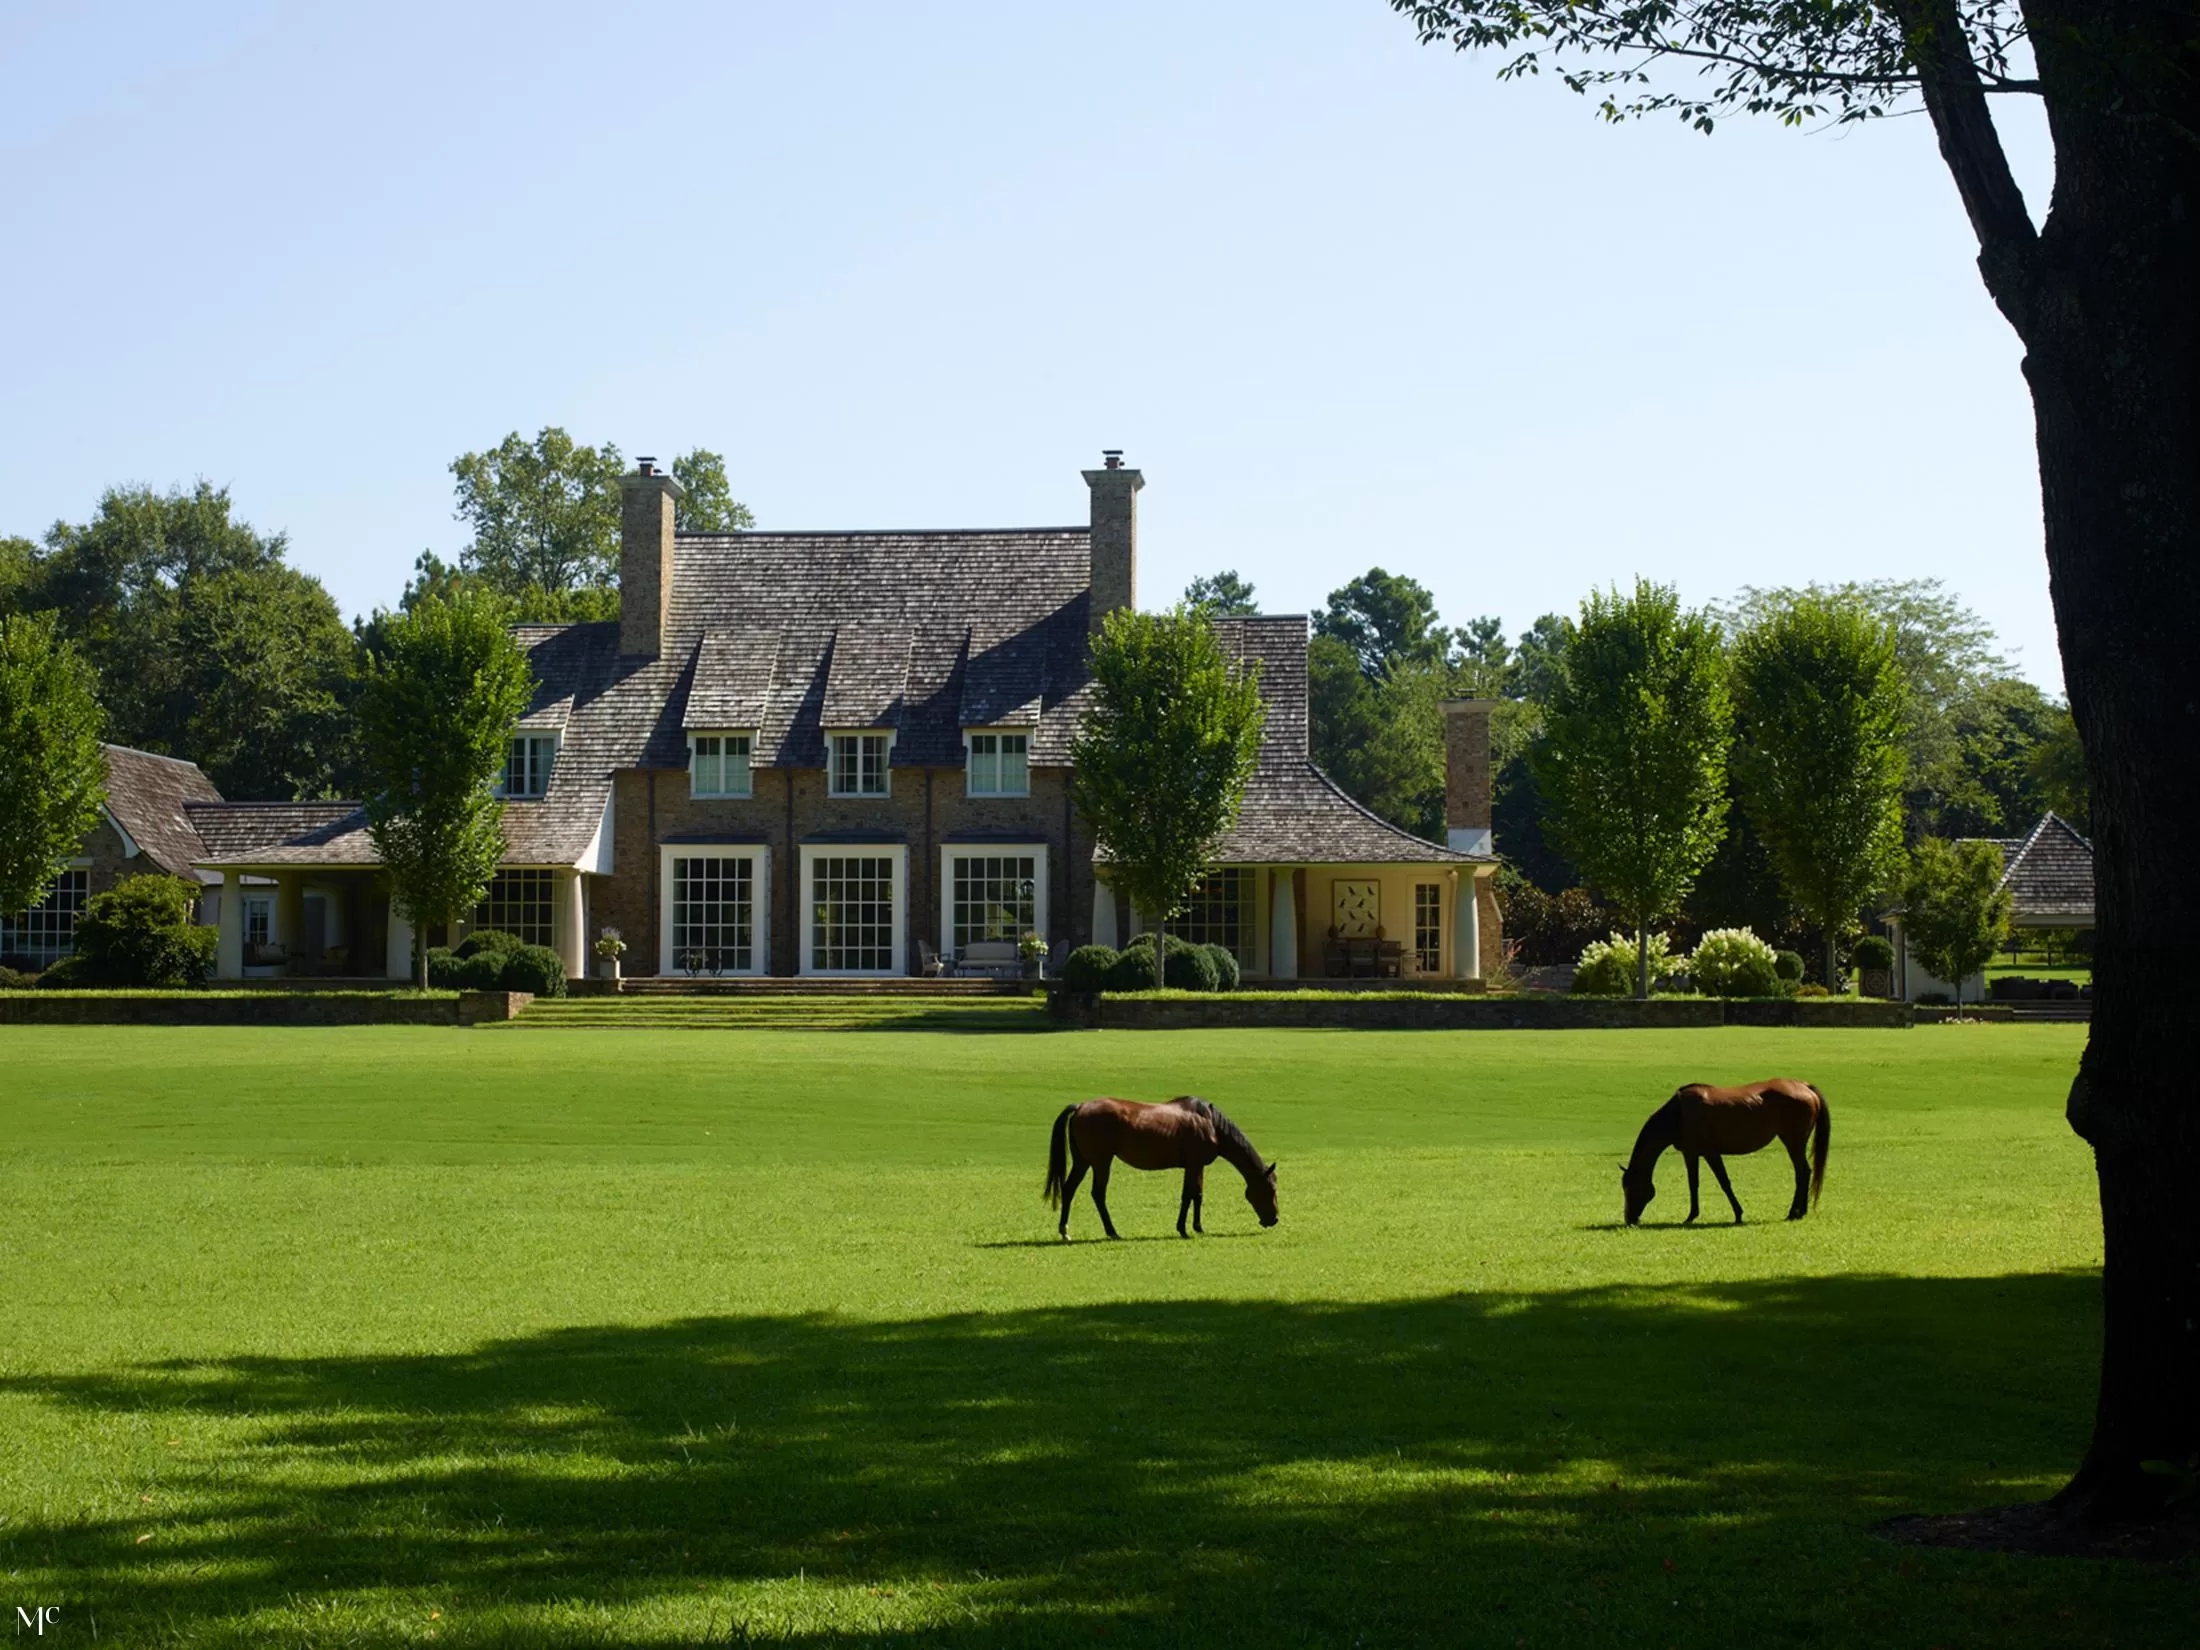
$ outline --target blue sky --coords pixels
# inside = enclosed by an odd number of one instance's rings
[[[1996,626],[2025,674],[2059,689],[2029,413],[2016,342],[1980,289],[1967,228],[1921,118],[1811,135],[1740,121],[1707,140],[1668,122],[1614,130],[1552,80],[1500,86],[1490,63],[1422,47],[1380,0],[895,6],[816,0],[797,6],[12,6],[0,14],[0,140],[12,249],[0,266],[0,533],[85,517],[109,483],[217,481],[353,614],[393,601],[421,549],[455,554],[451,457],[551,422],[634,454],[719,449],[762,525],[795,528],[1046,525],[1083,519],[1081,469],[1115,445],[1143,468],[1140,600],[1161,606],[1194,574],[1234,566],[1275,612],[1305,607],[1373,563],[1422,579],[1452,621],[1495,612],[1514,630],[1601,583],[1649,573],[1706,602],[1745,584],[1938,575]],[[2029,121],[2012,140],[2037,211],[2049,173],[2045,136]]]

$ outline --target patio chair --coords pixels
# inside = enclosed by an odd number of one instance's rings
[[[918,973],[925,978],[938,978],[947,973],[947,964],[937,951],[926,941],[919,939],[917,943],[918,961]]]

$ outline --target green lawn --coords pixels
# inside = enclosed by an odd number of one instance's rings
[[[1901,1032],[1157,1033],[0,1029],[0,1608],[61,1604],[60,1641],[183,1645],[1610,1645],[2189,1646],[2200,1639],[2200,1583],[2192,1569],[1894,1549],[1869,1533],[1879,1518],[2044,1495],[2081,1450],[2092,1394],[2099,1234],[2088,1158],[2059,1115],[2083,1027],[1960,1026]],[[1069,1098],[1189,1091],[1215,1099],[1281,1167],[1282,1225],[1262,1233],[1218,1164],[1203,1242],[1174,1239],[1175,1177],[1118,1175],[1112,1207],[1128,1242],[1058,1245],[1038,1196],[1050,1117]],[[1789,1226],[1784,1157],[1734,1160],[1751,1225],[1678,1228],[1686,1185],[1668,1157],[1649,1228],[1619,1229],[1618,1164],[1643,1116],[1680,1081],[1779,1074],[1817,1081],[1836,1125],[1824,1208]]]

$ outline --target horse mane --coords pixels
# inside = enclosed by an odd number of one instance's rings
[[[1680,1134],[1679,1115],[1682,1094],[1689,1088],[1702,1085],[1685,1085],[1647,1118],[1639,1132],[1627,1167],[1632,1174],[1654,1140],[1658,1142],[1656,1151],[1649,1153],[1652,1161],[1669,1144],[1677,1143]]]
[[[1257,1164],[1261,1162],[1259,1154],[1240,1127],[1217,1108],[1203,1102],[1207,1115],[1214,1127],[1223,1154],[1234,1162],[1248,1160]]]

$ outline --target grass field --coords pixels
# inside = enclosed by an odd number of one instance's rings
[[[0,1610],[61,1605],[47,1641],[177,1645],[1408,1645],[2189,1646],[2200,1639],[2200,1578],[2174,1567],[1895,1549],[1869,1533],[1880,1518],[2044,1495],[2083,1446],[2096,1356],[2098,1229],[2088,1158],[2059,1115],[2084,1028],[1976,1026],[1879,1033],[903,1033],[0,1028]],[[1128,1242],[1057,1244],[1038,1196],[1048,1122],[1067,1098],[1209,1095],[1279,1164],[1283,1224],[1261,1233],[1223,1165],[1210,1178],[1206,1240],[1174,1239],[1175,1177],[1118,1175],[1112,1207]],[[1784,1158],[1732,1164],[1752,1224],[1678,1228],[1686,1186],[1668,1157],[1648,1227],[1620,1229],[1617,1166],[1643,1116],[1680,1080],[1778,1074],[1820,1083],[1835,1115],[1824,1207],[1789,1226]]]

